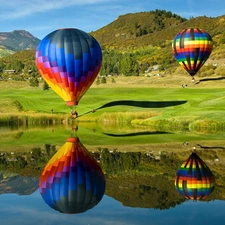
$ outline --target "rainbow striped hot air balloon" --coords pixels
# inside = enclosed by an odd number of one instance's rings
[[[180,168],[177,172],[175,179],[175,187],[177,191],[187,199],[198,200],[202,199],[209,195],[209,194],[213,192],[215,185],[215,179],[213,174],[209,168],[197,154],[197,153],[193,152],[187,160],[182,164]]]
[[[77,105],[79,101],[94,81],[97,76],[102,64],[102,52],[99,44],[96,39],[87,33],[78,29],[72,28],[62,29],[54,31],[46,36],[39,44],[36,50],[36,65],[41,75],[50,87],[70,106]]]
[[[194,76],[197,72],[203,65],[209,57],[212,51],[213,47],[213,42],[211,37],[208,33],[201,29],[197,28],[188,28],[190,29],[185,29],[179,32],[174,38],[172,42],[172,51],[174,55],[175,58],[184,69],[192,76]]]
[[[39,187],[41,195],[47,205],[56,210],[63,213],[81,213],[86,211],[97,205],[103,197],[105,189],[105,180],[104,175],[98,163],[80,142],[78,138],[68,138],[67,142],[59,149],[57,153],[53,156],[45,167],[40,177]]]

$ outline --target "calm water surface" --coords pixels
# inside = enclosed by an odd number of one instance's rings
[[[0,224],[3,225],[41,225],[68,225],[72,224],[83,225],[146,225],[150,224],[157,225],[176,225],[180,224],[187,225],[193,224],[204,225],[212,224],[219,225],[225,225],[225,216],[224,212],[225,206],[225,202],[222,198],[212,199],[208,201],[200,201],[186,200],[177,204],[173,207],[163,210],[151,208],[131,207],[125,206],[119,201],[112,197],[105,194],[100,202],[93,208],[83,213],[77,214],[63,214],[51,208],[45,203],[40,194],[38,186],[39,178],[37,177],[32,180],[32,185],[30,180],[23,177],[14,181],[12,179],[10,184],[5,185],[6,175],[0,171]],[[29,192],[23,191],[20,193],[11,187],[20,186],[20,190],[22,185],[28,185],[26,183],[30,183]],[[7,146],[7,141],[5,137],[1,142],[5,145],[0,147],[0,152],[4,152],[4,147]],[[23,143],[18,141],[18,135],[17,138],[17,143],[15,140],[15,145],[22,145]],[[6,129],[2,129],[2,134],[9,131]],[[35,140],[35,134],[33,138],[30,134],[31,140]],[[65,140],[66,135],[63,134],[62,140]],[[186,139],[178,138],[182,142]],[[93,128],[89,129],[93,132]],[[148,198],[152,198],[150,194]]]
[[[84,213],[78,214],[63,214],[56,211],[47,206],[43,201],[37,189],[32,195],[26,196],[21,196],[14,194],[2,194],[0,197],[0,212],[1,224],[8,225],[12,225],[16,224],[21,225],[28,225],[32,224],[36,225],[40,224],[57,225],[65,224],[94,225],[104,224],[105,225],[111,224],[126,225],[152,224],[157,225],[169,224],[174,225],[183,224],[187,225],[194,224],[212,224],[221,225],[225,224],[225,219],[224,212],[225,202],[223,201],[199,202],[187,201],[177,207],[166,210],[162,210],[125,207],[119,202],[109,196],[105,195],[100,203],[92,209]]]

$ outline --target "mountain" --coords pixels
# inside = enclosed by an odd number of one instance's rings
[[[157,11],[143,12],[123,15],[118,17],[116,20],[104,27],[96,31],[91,33],[100,43],[103,49],[138,49],[143,48],[149,46],[155,46],[163,48],[167,46],[171,46],[171,41],[179,31],[186,28],[193,27],[198,27],[204,30],[209,33],[213,38],[214,44],[225,44],[225,15],[213,18],[209,17],[203,16],[192,18],[188,20],[170,12],[163,10],[155,10]]]
[[[212,53],[207,61],[210,64],[216,64],[223,67],[225,50],[225,15],[219,16],[214,18],[203,16],[188,19],[188,20],[170,12],[163,10],[155,10],[157,11],[143,12],[123,15],[118,17],[115,21],[100,29],[91,33],[99,42],[103,50],[107,54],[104,54],[104,63],[112,62],[113,65],[115,65],[116,60],[113,61],[113,54],[116,52],[133,54],[138,62],[139,67],[143,66],[143,72],[147,67],[144,65],[161,65],[161,68],[172,68],[173,71],[166,71],[174,73],[174,68],[180,68],[172,53],[171,47],[171,43],[176,34],[185,28],[196,27],[203,29],[211,35],[213,40],[213,49]],[[105,71],[101,70],[102,74],[110,74],[114,71]],[[104,65],[103,68],[108,68],[110,65]],[[107,55],[110,55],[110,59],[106,58]]]
[[[40,40],[28,32],[24,30],[15,30],[11,32],[0,32],[0,57],[7,56],[5,55],[11,54],[15,52],[23,50],[27,50],[36,49],[37,45],[39,44]]]
[[[38,189],[39,179],[40,178],[34,178],[21,176],[17,174],[6,172],[0,172],[0,195],[2,194],[11,193],[15,193],[21,195],[29,195],[31,194]]]
[[[143,47],[147,45],[159,45],[162,40],[167,39],[172,39],[173,34],[164,36],[158,35],[161,33],[172,27],[175,27],[187,20],[188,19],[183,18],[176,14],[162,10],[156,10],[156,11],[133,13],[128,14],[119,16],[116,20],[104,27],[96,31],[91,33],[100,43],[103,48],[138,48]]]
[[[100,44],[102,48],[104,56],[104,63],[112,62],[112,64],[115,64],[112,55],[108,54],[108,59],[105,53],[112,50],[121,53],[134,53],[139,65],[152,64],[162,65],[165,69],[172,65],[179,67],[171,52],[171,41],[177,33],[183,29],[191,27],[198,27],[206,31],[212,36],[214,44],[214,48],[212,53],[208,62],[213,61],[213,63],[220,60],[222,62],[225,52],[225,15],[219,16],[214,18],[203,16],[187,19],[183,18],[180,16],[169,11],[161,10],[157,10],[147,12],[131,13],[119,16],[116,20],[94,32],[89,33],[96,38]],[[8,55],[13,56],[16,51],[19,51],[15,57],[23,62],[28,60],[24,58],[28,55],[21,50],[31,49],[28,56],[33,59],[35,54],[35,50],[40,40],[34,37],[26,31],[17,30],[9,33],[0,33],[0,57],[4,57]],[[118,59],[118,53],[114,58]],[[106,74],[111,74],[109,70]]]

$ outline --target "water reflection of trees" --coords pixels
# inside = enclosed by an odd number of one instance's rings
[[[97,151],[91,153],[100,164],[105,174],[106,180],[106,194],[116,199],[126,206],[165,209],[170,208],[182,203],[185,199],[177,193],[174,187],[174,179],[176,172],[185,158],[190,154],[190,151],[184,152],[176,152],[176,153],[167,151],[155,152],[143,152],[140,148],[140,152],[120,152],[115,149],[105,148],[99,147]],[[32,148],[30,152],[6,153],[2,151],[0,158],[0,170],[15,172],[24,176],[39,176],[42,170],[51,157],[54,155],[57,150],[55,145],[44,144],[42,148]],[[224,186],[224,166],[223,160],[225,154],[223,150],[210,149],[210,151],[202,150],[197,150],[200,155],[206,162],[212,170],[216,179],[216,186],[214,192],[203,201],[208,201],[216,199],[224,200],[225,193]],[[221,160],[218,162],[214,161],[215,157]]]
[[[132,207],[157,208],[160,209],[168,209],[177,205],[185,201],[176,191],[174,188],[174,175],[180,160],[172,153],[165,153],[161,152],[157,154],[136,152],[124,152],[110,151],[107,149],[101,149],[101,163],[103,171],[105,171],[107,180],[107,185],[106,194],[111,196],[119,201],[124,205]]]
[[[146,153],[144,152],[126,152],[110,151],[106,148],[102,148],[104,149],[100,149],[101,155],[101,160],[100,160],[102,168],[108,175],[123,174],[125,173],[129,175],[135,174],[152,175],[159,174],[163,174],[167,176],[171,175],[173,177],[178,166],[180,162],[179,158],[171,152],[168,153],[164,152],[155,153],[151,152]]]
[[[3,171],[9,171],[18,173],[25,176],[39,176],[40,172],[40,169],[43,168],[50,158],[55,154],[56,150],[56,145],[44,144],[42,148],[38,147],[33,147],[30,151],[22,152],[7,152],[1,151],[0,160],[0,170]]]

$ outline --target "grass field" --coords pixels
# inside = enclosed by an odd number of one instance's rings
[[[166,76],[162,77],[118,77],[114,78],[116,82],[112,84],[111,77],[107,77],[107,83],[98,85],[94,83],[90,89],[84,95],[76,109],[79,113],[78,122],[91,121],[99,121],[102,123],[128,123],[151,126],[161,130],[173,130],[182,129],[212,131],[224,129],[225,119],[225,79],[219,79],[203,80],[199,82],[198,78],[194,84],[189,76]],[[42,84],[36,88],[30,87],[29,82],[9,81],[0,81],[0,119],[10,115],[26,115],[38,117],[45,117],[58,116],[66,119],[70,118],[70,114],[71,110],[58,95],[51,90],[45,91],[42,90]],[[54,111],[54,115],[50,114],[52,108]],[[181,88],[183,83],[186,88]],[[94,113],[91,111],[95,109]]]
[[[173,127],[188,125],[189,128],[195,128],[201,126],[222,127],[225,120],[225,80],[213,80],[197,83],[192,82],[190,76],[178,76],[174,77],[170,76],[160,77],[115,77],[116,83],[112,83],[111,78],[107,78],[107,83],[98,85],[94,84],[86,93],[81,100],[77,108],[79,115],[78,121],[96,121],[117,123],[123,122],[130,123],[132,122],[138,124],[156,126],[159,128],[161,123],[166,124],[169,130]],[[42,90],[42,84],[37,88],[30,87],[28,82],[8,81],[0,81],[0,117],[7,115],[32,115],[37,117],[46,115],[48,117],[52,108],[54,111],[54,115],[59,115],[66,118],[70,117],[71,110],[58,95],[51,90],[45,91]],[[188,85],[186,88],[182,88],[182,84]],[[92,114],[92,109],[96,110]],[[219,122],[221,126],[217,126]],[[172,126],[167,125],[172,123]]]

